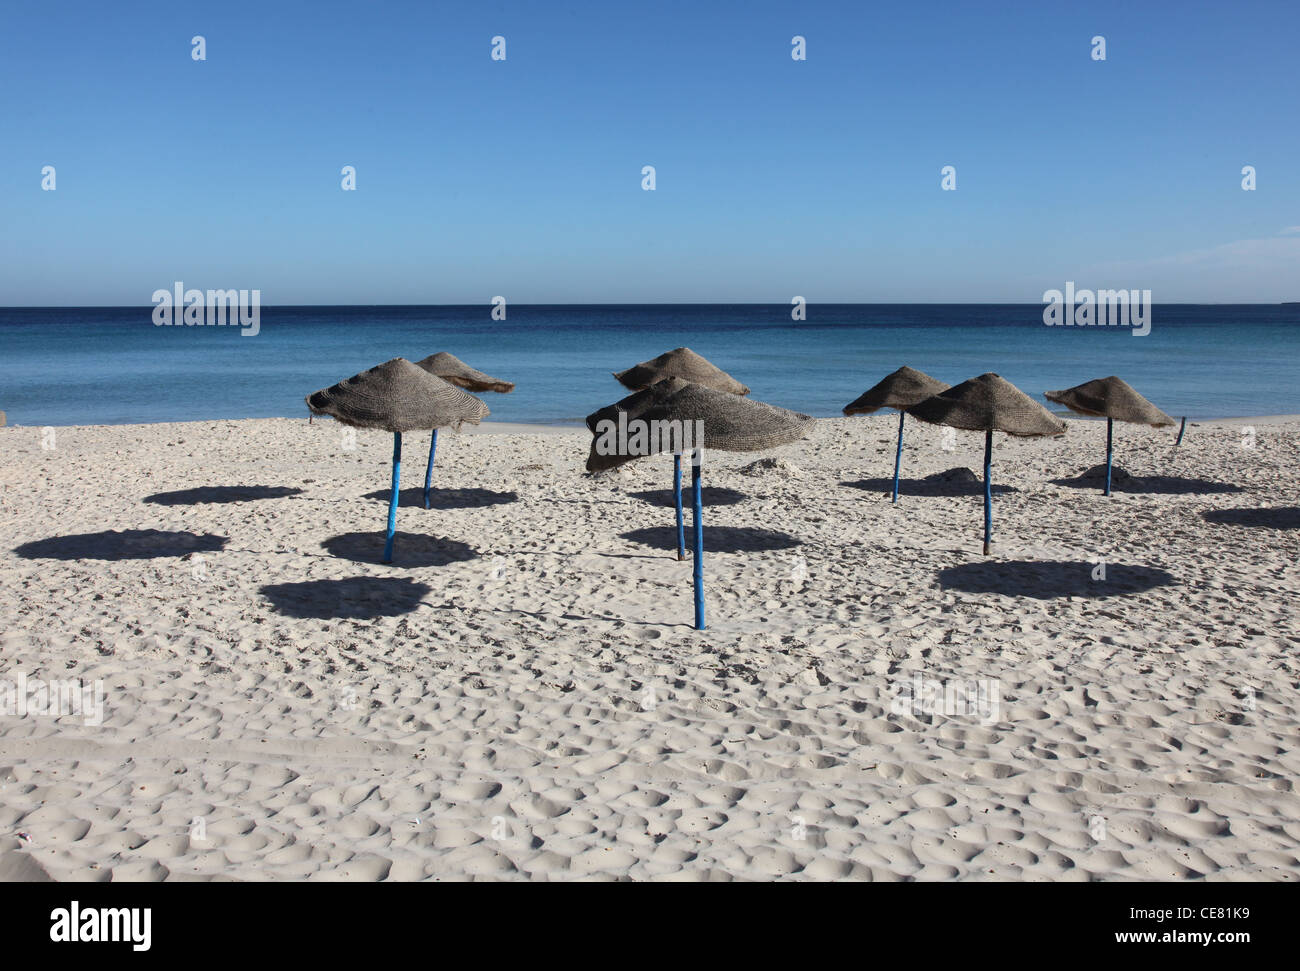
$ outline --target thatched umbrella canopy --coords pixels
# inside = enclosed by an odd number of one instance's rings
[[[439,352],[416,362],[416,366],[439,378],[467,391],[507,393],[514,391],[515,384],[498,379],[470,367],[449,352]],[[431,444],[427,462],[423,498],[426,510],[431,508],[431,479],[438,438],[436,427],[431,434]]]
[[[415,430],[459,427],[465,423],[477,423],[490,412],[483,402],[402,358],[396,358],[307,396],[306,401],[312,414],[329,415],[350,426],[391,431],[394,437],[392,489],[388,518],[384,562],[391,562],[400,482],[401,433]]]
[[[994,430],[1019,437],[1037,437],[1063,434],[1066,425],[1023,392],[994,373],[985,373],[922,401],[906,410],[911,414],[927,422],[968,430],[985,431],[985,525],[984,554],[990,553],[992,512],[991,473],[992,437]]]
[[[904,366],[887,376],[848,405],[842,410],[845,416],[869,414],[886,407],[899,409],[899,424],[895,468],[891,502],[897,501],[905,416],[906,409],[929,397],[947,389],[949,385],[910,367]]]
[[[640,417],[650,408],[686,387],[688,383],[679,379],[669,378],[660,381],[644,389],[638,390],[614,403],[596,411],[586,417],[585,422],[589,430],[595,434],[600,423],[606,420],[618,421],[620,413],[626,416],[625,420]]]
[[[514,390],[516,384],[492,377],[467,365],[449,352],[439,352],[414,363],[419,367],[438,377],[467,391],[508,393]]]
[[[744,452],[761,450],[788,444],[805,437],[815,422],[813,417],[677,379],[669,379],[588,416],[587,423],[594,436],[587,464],[588,472],[605,471],[649,455],[674,450],[683,451],[705,447],[714,450]],[[638,422],[646,428],[644,447],[633,436]],[[658,422],[659,434],[650,434],[650,422]]]
[[[586,469],[593,472],[612,469],[644,456],[670,451],[695,450],[693,465],[695,628],[705,629],[703,589],[703,541],[701,471],[703,448],[740,452],[757,451],[792,443],[806,436],[816,421],[809,416],[677,379],[668,379],[588,417],[588,425],[594,434]]]
[[[750,389],[700,355],[685,347],[679,347],[621,372],[615,372],[614,377],[629,390],[642,390],[666,378],[676,378],[705,387],[737,395],[747,395]]]
[[[1155,427],[1173,426],[1174,419],[1159,409],[1119,377],[1111,376],[1103,379],[1096,379],[1062,391],[1048,391],[1043,394],[1048,400],[1064,405],[1078,414],[1107,418],[1107,453],[1104,495],[1111,495],[1111,475],[1113,456],[1113,424],[1115,420]]]
[[[971,379],[929,398],[907,409],[910,414],[928,422],[965,430],[998,431],[1018,437],[1037,437],[1063,434],[1066,425],[1029,396],[995,373],[990,372]]]
[[[947,389],[949,385],[909,366],[903,366],[888,375],[842,409],[845,416],[869,414],[883,408],[906,409],[929,397]]]
[[[327,415],[354,427],[377,429],[395,433],[476,423],[490,413],[482,401],[419,368],[404,358],[395,358],[306,397],[309,409],[316,414]]]

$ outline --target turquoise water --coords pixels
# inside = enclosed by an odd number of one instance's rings
[[[1197,419],[1300,412],[1300,306],[1158,305],[1151,309],[1151,333],[1141,338],[1121,328],[1046,327],[1042,305],[809,305],[805,322],[793,322],[787,305],[586,305],[582,306],[510,306],[507,321],[492,321],[489,307],[332,307],[262,308],[259,335],[245,338],[234,327],[155,327],[151,308],[0,308],[0,335],[6,364],[0,379],[0,406],[11,424],[42,425],[123,423],[306,415],[304,395],[395,356],[415,360],[444,349],[475,367],[519,385],[513,395],[484,395],[497,421],[572,423],[623,394],[610,373],[685,344],[752,387],[752,397],[819,416],[830,416],[887,373],[906,363],[952,384],[991,369],[1034,396],[1095,378],[1118,373],[1169,414]]]

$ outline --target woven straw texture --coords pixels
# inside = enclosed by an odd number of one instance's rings
[[[1045,392],[1045,398],[1065,406],[1079,414],[1111,418],[1115,420],[1158,427],[1173,425],[1175,420],[1156,407],[1119,377],[1112,376],[1102,379],[1096,379],[1066,390]]]
[[[883,379],[844,408],[842,413],[847,416],[869,414],[882,408],[907,409],[927,398],[946,390],[949,385],[911,367],[903,366]]]
[[[307,396],[307,405],[313,413],[332,416],[339,421],[355,427],[379,429],[396,433],[447,427],[458,427],[465,422],[476,423],[489,414],[489,409],[478,399],[402,358],[396,358]]]
[[[666,378],[676,378],[705,387],[737,395],[747,395],[750,389],[687,347],[680,347],[624,371],[614,373],[614,377],[626,387],[632,390],[642,390]]]
[[[514,383],[503,381],[470,367],[449,352],[439,352],[414,363],[419,367],[433,375],[467,391],[508,393],[514,390]]]
[[[806,436],[816,421],[809,416],[731,394],[678,380],[656,386],[589,417],[588,423],[594,434],[586,469],[593,472],[614,468],[649,454],[671,450],[683,442],[666,434],[645,436],[650,448],[646,453],[620,454],[631,442],[615,442],[614,454],[601,454],[602,436],[596,425],[600,417],[616,421],[619,410],[627,413],[627,422],[642,421],[652,430],[656,421],[660,429],[671,428],[670,422],[684,430],[689,426],[690,446],[724,451],[745,452],[762,450],[792,443]],[[700,436],[694,437],[698,426]]]
[[[993,430],[1020,437],[1054,436],[1065,432],[1065,424],[1020,390],[994,373],[985,373],[931,397],[907,409],[907,413],[928,422],[968,430]]]
[[[669,378],[660,381],[648,388],[637,391],[615,403],[600,409],[586,417],[585,421],[589,430],[596,433],[599,422],[607,419],[617,421],[619,413],[626,413],[628,420],[642,417],[647,410],[686,387],[689,383],[675,378]]]

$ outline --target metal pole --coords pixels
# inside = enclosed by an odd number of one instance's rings
[[[682,495],[682,484],[681,453],[674,453],[674,495],[676,514],[677,546],[677,559],[682,562],[685,558],[685,537]]]
[[[424,485],[423,499],[425,509],[431,508],[431,479],[438,436],[438,430],[433,428]]]
[[[383,563],[391,563],[394,542],[400,483],[401,443],[401,433],[394,433],[394,443],[392,467],[392,492],[390,500],[387,524],[386,540]]]
[[[704,551],[703,541],[701,470],[702,454],[697,450],[693,461],[692,472],[692,484],[694,515],[694,587],[695,629],[706,630],[704,606],[703,572],[702,568]]]
[[[1186,427],[1186,416],[1183,416],[1181,420],[1180,429],[1176,442],[1176,446],[1181,445]]]
[[[1113,451],[1113,419],[1108,417],[1107,422],[1107,445],[1106,466],[1105,485],[1104,496],[1111,496],[1112,465]]]
[[[992,429],[987,429],[986,434],[984,471],[985,489],[985,520],[984,555],[989,555],[991,546],[992,503],[991,480]]]
[[[905,412],[900,410],[899,417],[899,424],[897,448],[893,484],[892,502],[896,503],[898,498],[899,480],[903,439]]]

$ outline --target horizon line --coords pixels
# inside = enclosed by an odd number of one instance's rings
[[[608,301],[604,302],[577,302],[507,303],[506,307],[669,307],[704,306],[788,307],[793,304],[762,301],[667,301],[660,302]],[[1011,306],[1042,307],[1045,302],[1005,301],[806,301],[805,306]],[[262,309],[334,308],[427,308],[493,308],[491,301],[483,303],[304,303],[260,304]],[[44,304],[0,305],[0,310],[46,310],[155,309],[158,304]],[[1300,300],[1287,301],[1152,301],[1152,306],[1285,306],[1300,305]]]

